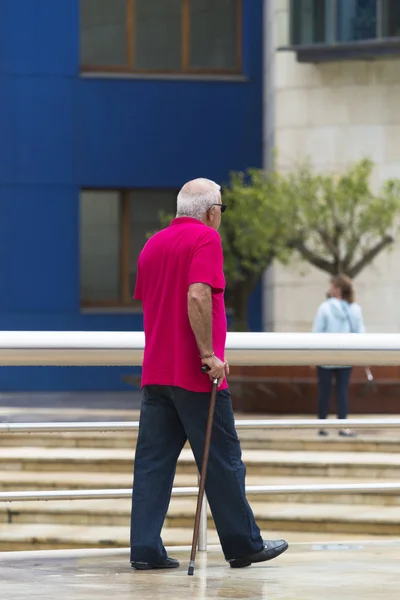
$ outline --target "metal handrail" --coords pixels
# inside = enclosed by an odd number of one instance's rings
[[[374,366],[400,365],[400,334],[364,334],[360,335],[344,334],[287,333],[244,332],[240,333],[229,332],[227,336],[226,357],[231,365],[288,365],[354,365]],[[29,331],[1,331],[0,336],[0,366],[38,366],[42,365],[77,366],[142,366],[145,339],[143,332]]]
[[[348,484],[279,485],[271,486],[246,486],[246,493],[252,495],[267,494],[271,495],[286,494],[307,494],[316,493],[320,494],[361,493],[376,493],[400,491],[400,483],[370,483]],[[0,502],[54,501],[61,500],[81,500],[114,499],[130,498],[132,494],[132,488],[125,489],[74,490],[29,491],[11,492],[0,492]],[[178,487],[172,489],[172,495],[178,497],[193,497],[197,495],[198,487]]]
[[[383,427],[388,428],[400,428],[400,419],[378,418],[380,419],[351,419],[343,420],[335,419],[322,421],[317,419],[290,419],[282,420],[272,419],[236,420],[235,424],[237,429],[313,429],[322,427],[331,429],[346,426],[366,429]],[[258,494],[301,494],[318,493],[325,494],[350,493],[373,493],[396,492],[400,491],[400,483],[361,483],[353,484],[300,485],[264,486],[246,486],[246,493],[251,495]],[[0,423],[0,433],[31,433],[29,434],[64,432],[100,432],[133,431],[138,429],[139,421],[119,422],[29,423]],[[128,498],[133,494],[131,489],[102,489],[98,490],[73,490],[0,492],[0,502],[19,502],[32,501],[113,499]],[[204,499],[201,518],[199,541],[199,551],[207,551],[207,503]],[[179,497],[189,497],[196,496],[198,492],[198,487],[179,487],[172,490],[172,495]]]
[[[345,420],[339,419],[324,420],[314,419],[241,419],[235,421],[235,428],[240,429],[320,429],[334,429],[346,427],[365,429],[373,429],[382,428],[395,429],[400,428],[400,418],[394,418],[360,419],[354,418]],[[69,422],[15,423],[0,423],[0,433],[27,433],[32,434],[66,432],[64,433],[79,432],[83,433],[94,432],[103,433],[107,432],[134,431],[139,428],[139,421],[117,421],[102,422]]]
[[[239,420],[235,423],[237,428],[290,429],[314,429],[322,426],[332,428],[343,427],[344,423],[348,426],[353,426],[365,428],[387,427],[396,428],[400,427],[400,419],[381,419],[320,420],[316,419],[258,420]],[[363,493],[396,492],[400,491],[400,483],[363,483],[357,484],[297,485],[275,486],[246,486],[246,493],[251,494],[296,494],[319,493],[333,494],[338,493]],[[132,494],[132,489],[108,489],[106,490],[67,490],[43,491],[0,492],[0,502],[48,501],[55,500],[82,500],[130,498]],[[89,431],[103,432],[107,431],[138,430],[139,422],[129,422],[40,423],[0,423],[0,433],[39,433]],[[199,551],[207,551],[207,505],[205,500],[203,504],[200,526],[199,545]],[[172,495],[180,497],[196,496],[198,487],[180,487],[172,489]]]

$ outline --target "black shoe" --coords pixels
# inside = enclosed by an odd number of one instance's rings
[[[165,557],[161,561],[157,563],[153,563],[140,561],[131,561],[131,567],[137,570],[141,570],[164,569],[172,569],[177,568],[181,565],[178,560],[169,557]]]
[[[279,540],[275,541],[264,541],[264,549],[261,551],[245,558],[237,559],[232,559],[228,560],[231,568],[242,568],[250,566],[253,563],[257,563],[272,560],[280,555],[288,549],[288,543],[283,540]]]
[[[320,431],[319,429],[318,435],[321,436],[328,436],[329,434],[330,433],[326,430],[325,429],[321,429]]]

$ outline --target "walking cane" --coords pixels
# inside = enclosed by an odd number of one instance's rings
[[[188,571],[188,575],[192,576],[194,573],[196,550],[198,542],[200,523],[201,512],[205,488],[211,439],[217,391],[218,383],[218,379],[214,379],[213,383],[210,403],[205,437],[204,450],[201,470],[199,488],[194,526],[192,546]],[[204,373],[210,369],[205,365],[201,368]]]

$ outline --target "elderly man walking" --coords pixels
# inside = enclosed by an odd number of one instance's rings
[[[177,201],[177,216],[168,227],[155,235],[148,241],[139,257],[135,297],[143,303],[145,344],[142,378],[143,397],[135,459],[131,522],[131,566],[137,570],[176,568],[180,563],[167,555],[160,536],[168,508],[178,458],[185,444],[189,440],[197,465],[201,467],[212,380],[218,379],[219,385],[206,484],[206,492],[225,558],[234,569],[276,558],[289,547],[285,540],[263,541],[245,494],[245,467],[242,461],[240,444],[235,428],[231,399],[226,379],[230,369],[224,357],[226,334],[226,317],[224,299],[223,251],[218,230],[226,205],[222,204],[220,187],[208,179],[197,179],[185,184],[179,193]],[[207,375],[201,372],[202,364],[210,367]]]

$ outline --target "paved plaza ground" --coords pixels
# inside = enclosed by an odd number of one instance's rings
[[[77,551],[14,553],[0,553],[0,600],[95,600],[114,597],[120,600],[203,600],[225,599],[258,600],[370,600],[374,599],[399,600],[400,560],[400,542],[357,542],[339,545],[331,544],[295,544],[283,556],[272,562],[253,566],[242,570],[229,569],[218,549],[213,549],[207,554],[199,554],[196,563],[196,570],[193,577],[187,577],[188,549],[173,554],[182,561],[180,569],[171,571],[145,572],[135,572],[130,568],[127,551]]]

